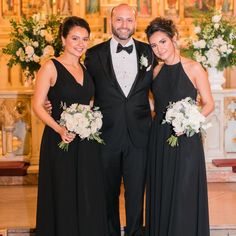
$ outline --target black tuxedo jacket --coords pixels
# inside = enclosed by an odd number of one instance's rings
[[[152,53],[148,44],[135,40],[134,40],[137,53],[137,62],[138,72],[132,87],[127,97],[124,94],[117,81],[112,64],[110,48],[110,39],[89,49],[86,54],[85,65],[95,84],[95,106],[99,106],[103,116],[102,137],[108,146],[114,148],[118,148],[125,141],[125,137],[129,136],[133,144],[138,147],[146,147],[148,139],[149,129],[151,122],[151,115],[148,96],[152,80]],[[148,66],[141,65],[140,60],[142,55],[148,59]]]

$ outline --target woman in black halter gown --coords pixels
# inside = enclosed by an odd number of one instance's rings
[[[172,21],[162,18],[156,18],[151,22],[146,31],[149,42],[155,55],[164,62],[154,67],[154,77],[152,86],[152,90],[154,98],[156,115],[154,118],[151,130],[149,148],[149,162],[147,182],[147,200],[146,223],[146,236],[209,236],[208,204],[206,175],[205,168],[205,162],[202,141],[200,135],[196,134],[190,138],[180,133],[178,139],[179,147],[171,147],[167,142],[167,140],[173,132],[171,126],[167,124],[161,124],[165,114],[166,108],[170,102],[174,102],[189,97],[195,100],[199,92],[203,104],[201,113],[206,117],[214,108],[214,104],[206,72],[204,70],[199,63],[194,61],[180,56],[176,47],[176,37],[177,31]]]
[[[67,17],[61,27],[61,35],[64,46],[64,51],[62,55],[56,59],[52,59],[44,64],[38,73],[33,103],[34,111],[42,121],[46,124],[42,138],[40,158],[37,213],[36,236],[107,236],[107,231],[104,192],[103,191],[103,180],[101,170],[99,152],[99,144],[93,141],[81,140],[77,136],[75,137],[68,134],[66,129],[58,124],[62,110],[61,106],[61,102],[66,103],[67,107],[74,103],[89,105],[90,101],[94,94],[94,85],[91,78],[83,66],[79,63],[79,59],[86,50],[89,38],[90,30],[88,23],[84,20],[78,17]],[[44,103],[48,95],[52,105],[52,112],[51,117],[44,108]],[[61,140],[70,143],[68,152],[64,151],[57,146]]]

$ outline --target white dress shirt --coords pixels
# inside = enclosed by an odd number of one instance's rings
[[[110,46],[112,61],[112,63],[116,77],[117,80],[122,90],[126,97],[127,97],[134,82],[138,71],[137,59],[137,55],[134,40],[131,38],[129,42],[125,45],[122,45],[126,47],[132,45],[133,45],[133,50],[129,55],[126,51],[122,50],[121,52],[117,53],[116,52],[118,43],[113,37],[110,42]]]

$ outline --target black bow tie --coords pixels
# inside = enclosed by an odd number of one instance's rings
[[[122,51],[123,50],[125,50],[128,54],[132,53],[133,49],[133,45],[127,46],[128,47],[123,47],[119,42],[118,44],[116,53],[118,53]]]

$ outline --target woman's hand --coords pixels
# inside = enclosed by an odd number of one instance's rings
[[[63,142],[68,143],[72,142],[74,139],[76,135],[75,134],[70,132],[63,126],[61,126],[61,128],[58,132],[60,135]]]
[[[177,136],[178,137],[184,134],[184,132],[178,132],[174,134]]]

